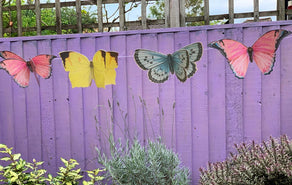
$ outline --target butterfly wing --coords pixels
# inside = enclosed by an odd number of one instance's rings
[[[10,51],[1,51],[0,54],[1,57],[5,59],[15,59],[25,61],[23,58],[14,53]]]
[[[169,64],[170,66],[170,62],[167,56],[160,53],[149,50],[141,49],[137,49],[135,52],[134,56],[135,60],[139,67],[143,69],[144,70],[149,70],[148,75],[149,78],[152,82],[157,83],[161,83],[167,80],[169,76],[170,69]]]
[[[106,52],[106,57],[105,62],[106,60],[105,66],[106,70],[105,75],[105,85],[112,84],[116,84],[116,72],[115,70],[118,66],[118,59],[117,61],[118,53],[116,52]]]
[[[1,66],[13,77],[15,82],[20,86],[25,88],[26,87],[29,85],[30,73],[30,71],[28,67],[26,62],[22,60],[14,59],[7,59],[3,61],[2,60]]]
[[[186,81],[186,80],[188,77],[186,70],[189,66],[190,64],[189,59],[189,55],[187,50],[181,49],[172,54],[173,66],[174,71],[178,79],[182,82]]]
[[[273,31],[269,31],[263,35],[254,43],[252,47],[253,51],[253,59],[261,71],[264,75],[270,74],[273,69],[274,64],[275,60],[275,53],[279,46],[280,42],[284,37],[288,36],[292,32],[285,30],[271,30]]]
[[[102,50],[100,50],[96,52],[93,58],[93,75],[95,82],[96,86],[99,88],[105,88],[106,72],[105,63],[106,56],[106,52]]]
[[[35,72],[43,78],[47,79],[48,78],[51,76],[51,70],[52,72],[51,63],[52,59],[53,59],[56,57],[52,55],[48,55],[42,54],[44,55],[39,55],[32,58],[31,60],[34,66],[34,68]]]
[[[92,77],[92,70],[90,61],[83,55],[77,52],[71,51],[63,51],[65,52],[60,52],[59,54],[62,59],[65,71],[69,71],[69,78],[73,88],[76,87],[88,87],[91,85]]]
[[[244,78],[245,75],[247,70],[250,59],[247,51],[247,47],[241,43],[240,42],[229,39],[223,39],[221,40],[212,42],[208,44],[208,46],[217,49],[226,57],[235,76],[239,78]]]
[[[186,70],[188,78],[189,78],[197,71],[196,62],[200,60],[203,52],[203,48],[201,43],[199,42],[198,42],[186,46],[181,49],[187,49],[189,56],[190,64]]]

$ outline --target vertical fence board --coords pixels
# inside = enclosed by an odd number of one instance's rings
[[[13,90],[12,95],[13,93],[13,102],[14,112],[18,114],[14,114],[14,122],[15,146],[15,152],[17,152],[21,153],[24,159],[28,159],[28,128],[27,124],[28,124],[27,120],[27,116],[26,95],[26,89],[19,87],[12,79],[12,84]],[[21,41],[17,41],[15,42],[11,42],[10,51],[11,51],[22,57],[23,57],[23,42]]]
[[[97,126],[99,133],[99,149],[106,154],[109,154],[110,146],[108,141],[109,137],[112,132],[112,127],[113,121],[112,123],[113,111],[113,95],[112,88],[114,88],[110,85],[105,88],[106,89],[99,88],[98,91],[98,111],[96,116],[97,116],[98,121]],[[108,36],[104,37],[97,37],[95,43],[95,47],[96,51],[102,49],[106,51],[110,51],[111,50],[110,45],[110,38],[111,37]],[[120,62],[119,65],[121,65]]]
[[[129,132],[128,117],[126,114],[128,114],[128,109],[127,111],[128,103],[128,97],[126,96],[128,92],[127,75],[127,66],[126,59],[125,57],[121,57],[119,60],[119,65],[117,69],[116,70],[117,75],[116,78],[116,85],[113,86],[113,94],[114,102],[113,106],[114,116],[114,133],[115,139],[121,138],[122,140],[125,139]],[[122,36],[115,36],[111,37],[111,50],[114,51],[118,52],[120,56],[127,56],[126,55],[126,38],[123,34]]]
[[[257,22],[259,21],[259,0],[254,0],[254,21]]]
[[[28,158],[30,162],[34,158],[38,161],[42,160],[41,159],[41,140],[38,138],[42,138],[41,133],[40,104],[39,87],[35,77],[33,73],[31,73],[30,78],[29,86],[26,89],[26,97],[27,117],[28,145]],[[37,42],[35,41],[26,41],[28,42],[23,42],[23,57],[25,60],[29,60],[33,58],[33,57],[37,55]],[[39,76],[36,77],[39,78]]]
[[[142,18],[141,19],[142,25],[142,29],[147,29],[147,16],[146,11],[147,5],[146,0],[141,0],[141,14]]]
[[[280,71],[281,67],[280,66],[281,58],[279,54],[281,51],[281,47],[279,47],[277,52],[276,53],[275,61],[274,65],[273,70],[270,75],[262,75],[262,87],[261,85],[262,93],[262,107],[261,112],[262,110],[262,117],[261,115],[262,121],[262,126],[261,131],[262,135],[262,139],[265,140],[269,139],[270,136],[276,137],[276,136],[280,135],[280,124],[281,120],[280,116],[281,110],[280,94],[281,86],[281,76]],[[272,27],[264,28],[263,29],[263,33],[265,33],[270,30],[278,29],[281,27],[277,26]]]
[[[142,73],[143,99],[143,110],[144,118],[143,122],[144,128],[144,140],[146,140],[150,138],[154,138],[155,136],[153,129],[154,125],[160,123],[160,114],[159,103],[158,105],[157,100],[159,97],[159,85],[154,83],[149,80],[148,75],[148,71],[143,71]],[[141,48],[146,49],[157,51],[158,47],[157,34],[142,34],[141,37]],[[138,46],[137,49],[141,49]]]
[[[179,19],[180,17],[180,27],[184,27],[186,25],[185,22],[185,17],[186,15],[185,10],[186,12],[185,7],[185,3],[186,5],[185,0],[180,0],[180,12],[179,17],[180,15]]]
[[[98,20],[98,30],[99,32],[103,32],[103,19],[102,4],[102,0],[97,0],[97,6]]]
[[[97,88],[94,81],[92,83],[90,88],[84,88],[83,91],[83,99],[84,103],[83,104],[84,108],[83,112],[84,116],[84,130],[85,142],[84,142],[86,162],[86,168],[90,169],[91,170],[97,168],[96,163],[96,154],[95,147],[99,145],[98,142],[98,135],[97,133],[95,117],[96,113],[96,109],[99,103],[98,98]],[[91,37],[86,37],[81,39],[81,52],[86,56],[92,61],[92,59],[96,51],[95,48],[95,38]]]
[[[227,155],[231,152],[235,152],[234,143],[239,143],[243,142],[243,106],[242,108],[243,100],[243,80],[236,78],[229,65],[226,59],[225,62],[225,78],[226,100],[226,132],[227,138],[226,142]],[[233,39],[242,43],[242,37],[243,29],[226,29],[225,32],[225,38]]]
[[[36,17],[36,21],[37,35],[41,35],[41,11],[40,4],[40,0],[35,0],[35,9]]]
[[[61,13],[60,0],[55,0],[55,4],[56,16],[56,30],[57,34],[62,34],[62,26],[61,17]]]
[[[229,24],[234,24],[234,0],[229,0]]]
[[[179,0],[171,0],[169,1],[170,3],[169,9],[170,19],[170,27],[179,27],[180,25],[180,5]]]
[[[12,83],[14,83],[11,76],[7,74],[4,70],[1,70],[0,84],[3,84],[1,89],[0,90],[0,96],[4,98],[1,98],[1,104],[5,104],[6,106],[0,108],[0,123],[4,123],[0,126],[0,132],[1,136],[0,138],[0,142],[9,146],[13,146],[15,143],[15,137],[14,132],[16,128],[15,129],[14,117],[13,119],[14,106],[13,95],[11,92],[13,91],[12,87],[13,89]],[[0,45],[0,50],[10,50],[11,46],[10,42],[1,42]]]
[[[225,105],[225,60],[221,53],[217,50],[213,49],[208,51],[208,89],[209,123],[209,158],[210,161],[224,160],[226,156],[226,140]],[[209,42],[221,39],[223,36],[223,30],[220,29],[216,30],[210,30],[208,33],[208,42]]]
[[[140,101],[143,95],[143,73],[142,71],[136,63],[134,58],[134,54],[136,49],[141,48],[141,35],[139,34],[135,34],[137,35],[133,35],[127,36],[126,44],[127,48],[126,52],[126,56],[120,56],[120,58],[122,58],[126,57],[127,68],[128,98],[128,111],[129,129],[131,138],[137,137],[140,141],[143,141],[144,136],[143,129],[143,107],[141,102]],[[119,66],[124,64],[119,62]]]
[[[21,0],[16,0],[17,15],[17,30],[18,36],[22,36],[22,24],[21,9]]]
[[[84,113],[84,109],[82,88],[71,88],[72,86],[70,81],[69,78],[66,78],[68,83],[69,89],[69,96],[68,98],[70,119],[70,129],[71,135],[70,133],[71,145],[71,157],[75,159],[80,163],[80,167],[83,168],[85,167],[85,162],[86,156],[85,158],[84,133],[84,116],[83,118]],[[74,38],[70,39],[67,39],[67,50],[71,51],[75,51],[80,53],[83,54],[80,50],[81,46],[80,38]],[[63,73],[65,73],[68,77],[69,73],[64,71]],[[90,58],[89,54],[88,57]]]
[[[166,0],[164,1],[165,3],[165,26],[166,28],[170,27],[170,0]]]
[[[175,95],[176,109],[175,114],[176,122],[175,120],[176,136],[176,148],[179,153],[184,165],[191,169],[192,165],[192,140],[190,139],[193,131],[191,127],[191,121],[192,123],[191,114],[191,81],[192,80],[188,79],[183,83],[176,79],[175,84]],[[176,51],[189,44],[190,39],[188,31],[175,33],[174,37],[175,41],[175,51]]]
[[[209,0],[204,0],[204,19],[205,25],[209,25],[210,24],[209,15]]]
[[[70,84],[68,82],[68,74],[64,70],[61,58],[55,59],[53,64],[54,76],[53,80],[54,98],[54,110],[55,120],[56,152],[56,163],[58,167],[64,164],[60,160],[61,157],[67,159],[67,160],[71,158],[71,137],[70,133],[71,127],[70,122],[69,101],[68,103],[69,94],[68,89],[70,88]],[[59,39],[57,40],[52,40],[52,55],[58,56],[59,52],[67,50],[66,45],[66,39]]]
[[[124,0],[119,0],[119,31],[124,31],[125,29],[125,4]]]
[[[191,79],[191,86],[192,94],[191,93],[192,108],[191,112],[192,118],[192,129],[191,127],[192,135],[192,155],[193,159],[192,176],[193,181],[198,182],[199,176],[199,168],[205,166],[209,158],[209,144],[208,131],[209,133],[208,124],[208,79],[208,58],[209,50],[207,47],[208,42],[207,37],[207,31],[195,31],[190,33],[190,43],[197,42],[201,42],[203,49],[203,54],[201,60],[197,62],[197,68],[198,70]]]
[[[173,74],[170,73],[168,80],[161,84],[159,84],[159,97],[158,102],[160,111],[156,113],[160,117],[159,122],[151,122],[154,129],[155,137],[159,137],[160,134],[164,139],[165,144],[175,150],[176,150],[176,127],[175,123],[176,119],[175,115],[176,109],[176,105],[174,109],[174,104],[176,104],[175,100],[175,81],[177,77]],[[164,54],[172,54],[174,51],[174,33],[164,33],[158,34],[158,51]]]
[[[278,0],[277,2],[277,6],[278,14],[277,18],[278,22],[280,20],[285,20],[285,1],[283,0]]]
[[[244,114],[243,112],[244,118],[244,140],[247,141],[254,139],[257,141],[261,141],[261,107],[262,109],[261,100],[261,75],[260,71],[255,63],[255,62],[249,64],[248,69],[246,75],[244,79],[244,88],[243,86],[244,92],[243,106]],[[243,42],[246,46],[250,46],[261,36],[262,32],[260,27],[254,28],[247,28],[243,30]]]
[[[281,103],[281,115],[280,113],[281,120],[281,124],[280,128],[281,134],[287,134],[291,139],[292,135],[292,125],[291,127],[292,119],[291,109],[292,99],[291,93],[292,91],[292,80],[291,82],[292,75],[291,71],[292,69],[292,65],[291,60],[292,56],[292,52],[289,52],[292,50],[292,46],[291,44],[292,40],[291,35],[286,38],[282,40],[280,47],[280,53],[278,53],[282,56],[280,57],[281,65],[281,73],[280,71],[281,77],[281,92],[280,90],[281,95],[280,99]],[[288,25],[290,26],[282,27],[283,29],[292,30],[292,25]]]
[[[54,100],[53,93],[54,95],[53,89],[53,85],[54,71],[52,71],[51,77],[48,79],[40,79],[41,84],[40,87],[40,97],[41,119],[41,127],[42,139],[41,137],[42,143],[42,161],[44,161],[43,165],[44,169],[48,169],[48,173],[52,173],[51,174],[56,172],[55,149],[55,136],[54,113],[54,108],[53,104]],[[38,54],[51,54],[51,40],[39,40],[37,44],[38,48]],[[52,60],[52,66],[55,61],[56,60]]]
[[[81,7],[81,0],[76,0],[76,9],[77,21],[77,25],[78,33],[82,33],[82,22]]]

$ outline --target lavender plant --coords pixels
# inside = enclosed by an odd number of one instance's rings
[[[200,177],[200,184],[203,185],[273,185],[292,185],[292,141],[290,140],[284,135],[279,139],[275,139],[271,137],[269,141],[256,144],[254,141],[250,144],[244,143],[239,145],[235,145],[238,154],[231,154],[229,158],[225,162],[209,163],[209,164],[207,169],[200,169],[201,174]]]
[[[107,156],[101,153],[101,152],[98,148],[97,150],[99,154],[99,163],[103,165],[108,173],[107,179],[113,182],[113,184],[129,185],[132,184],[140,185],[149,184],[149,185],[154,184],[181,185],[186,185],[190,183],[189,172],[187,168],[182,166],[180,161],[178,157],[174,152],[170,150],[160,141],[148,141],[148,145],[142,147],[138,140],[135,139],[131,145],[128,142],[125,147],[119,142],[114,142],[111,136],[111,156]]]

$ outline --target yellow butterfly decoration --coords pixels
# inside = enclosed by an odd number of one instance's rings
[[[117,58],[119,53],[115,52],[108,52],[100,50],[94,54],[92,62],[85,56],[77,52],[71,51],[65,51],[58,53],[62,59],[65,71],[69,71],[69,78],[71,82],[72,88],[77,87],[90,87],[92,79],[94,79],[96,86],[100,88],[105,88],[105,85],[116,84],[115,80],[116,78],[116,72],[115,70],[118,66]]]

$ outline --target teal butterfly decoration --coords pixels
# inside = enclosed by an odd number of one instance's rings
[[[144,70],[148,70],[148,76],[151,81],[155,83],[162,83],[168,80],[169,75],[174,73],[181,82],[185,82],[189,78],[197,71],[196,63],[195,62],[199,61],[202,55],[202,43],[193,43],[177,51],[172,54],[165,55],[154,51],[143,49],[137,49],[135,52],[134,57],[138,66]]]

